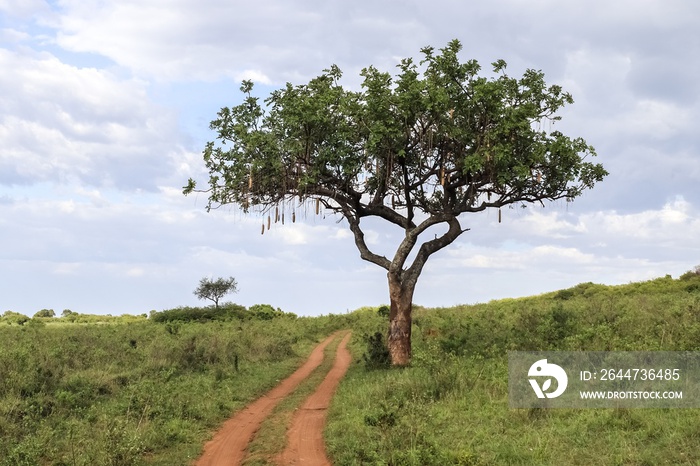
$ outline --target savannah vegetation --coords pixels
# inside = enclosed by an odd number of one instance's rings
[[[229,303],[205,308],[185,307],[139,316],[93,316],[64,311],[62,317],[28,317],[7,311],[0,319],[0,466],[64,465],[69,466],[185,465],[198,456],[207,437],[229,415],[271,388],[300,365],[316,343],[334,330],[346,326],[342,318],[327,317],[305,318],[264,305],[245,307]]]
[[[383,318],[371,314],[359,320],[366,339],[355,339],[351,348],[356,361],[336,394],[329,415],[325,439],[331,456],[337,465],[564,465],[700,465],[700,427],[695,409],[512,409],[508,407],[507,351],[563,350],[567,351],[700,351],[700,266],[676,279],[668,277],[620,286],[583,283],[571,288],[533,297],[500,300],[478,305],[431,309],[417,307],[413,324],[414,356],[411,366],[401,369],[382,369],[382,351],[373,335],[383,329]],[[366,355],[378,354],[376,362]]]
[[[486,211],[512,205],[523,206],[561,199],[572,201],[607,175],[602,165],[590,162],[596,151],[583,138],[566,136],[552,127],[561,108],[574,101],[560,86],[546,84],[542,71],[528,70],[519,78],[508,76],[503,59],[492,63],[492,74],[484,77],[476,60],[460,61],[461,44],[456,39],[438,51],[431,47],[423,48],[419,64],[408,58],[400,62],[396,76],[369,66],[360,73],[363,79],[360,91],[347,90],[340,83],[342,72],[335,64],[305,85],[288,85],[271,93],[263,103],[253,95],[253,83],[245,80],[240,88],[246,97],[241,105],[222,108],[211,125],[218,141],[207,143],[202,157],[209,172],[208,188],[197,189],[196,180],[190,179],[183,193],[204,192],[209,196],[208,209],[234,204],[247,212],[252,208],[268,215],[267,224],[290,210],[294,221],[296,201],[315,204],[315,210],[337,214],[348,224],[361,258],[387,270],[390,304],[387,339],[391,363],[406,366],[411,360],[412,299],[416,283],[429,257],[452,243],[469,229],[463,227],[464,214]],[[366,243],[362,221],[373,218],[398,228],[404,234],[391,259],[376,252]]]
[[[140,316],[83,316],[64,312],[62,317],[34,317],[18,324],[15,313],[4,313],[0,323],[0,465],[186,465],[199,454],[204,443],[222,421],[295,370],[316,343],[336,329],[353,329],[350,348],[355,360],[331,404],[325,438],[330,457],[336,465],[610,465],[700,464],[700,427],[695,409],[509,409],[507,397],[507,350],[649,350],[698,351],[700,347],[700,267],[676,279],[666,277],[620,286],[583,283],[571,288],[532,297],[500,300],[476,305],[432,309],[416,306],[413,322],[414,356],[408,367],[391,367],[385,336],[388,306],[362,308],[340,316],[298,317],[264,304],[247,308],[228,303],[216,309],[184,307]],[[281,447],[285,424],[332,362],[328,358],[307,383],[280,405],[254,441],[249,464],[268,464]]]

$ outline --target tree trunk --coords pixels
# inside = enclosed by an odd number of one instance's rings
[[[389,281],[390,309],[388,339],[388,348],[393,366],[405,366],[409,364],[411,360],[411,351],[412,299],[415,287],[415,283],[405,283],[398,277],[389,272],[388,277]]]

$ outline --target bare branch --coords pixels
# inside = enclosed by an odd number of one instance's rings
[[[371,262],[387,270],[389,270],[391,263],[386,257],[373,253],[368,247],[364,237],[364,233],[360,227],[360,219],[354,216],[350,211],[346,211],[344,214],[349,223],[350,229],[354,235],[356,247],[357,247],[360,253],[360,257],[364,260]]]

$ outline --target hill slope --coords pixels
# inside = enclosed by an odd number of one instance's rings
[[[508,408],[507,350],[636,350],[697,351],[700,347],[700,275],[690,273],[677,280],[668,277],[621,286],[606,286],[587,283],[565,290],[529,298],[501,300],[483,304],[440,309],[417,309],[413,327],[414,359],[410,369],[368,370],[362,363],[353,366],[340,387],[329,414],[327,433],[328,451],[337,464],[460,465],[611,465],[700,464],[700,430],[695,409],[512,409]],[[374,329],[364,320],[366,336],[383,329],[384,323],[376,318]],[[369,351],[364,346],[355,345],[356,360]]]

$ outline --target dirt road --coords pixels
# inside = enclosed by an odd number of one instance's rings
[[[331,465],[325,454],[325,446],[323,438],[323,431],[328,407],[338,385],[350,366],[351,356],[346,346],[351,334],[347,334],[340,343],[337,350],[334,365],[316,391],[308,397],[305,403],[295,414],[287,434],[287,447],[278,460],[279,465],[295,465],[314,466]]]
[[[202,455],[194,465],[199,466],[233,466],[241,464],[245,457],[247,447],[262,423],[280,401],[294,391],[298,385],[318,367],[323,360],[325,347],[339,334],[333,334],[324,340],[314,349],[305,363],[290,376],[269,392],[227,420],[213,438],[206,444]],[[284,453],[278,458],[279,464],[315,465],[330,464],[326,458],[322,434],[327,408],[337,386],[350,365],[350,354],[346,347],[351,333],[347,333],[337,348],[334,366],[324,380],[296,414],[288,433],[288,446]]]

